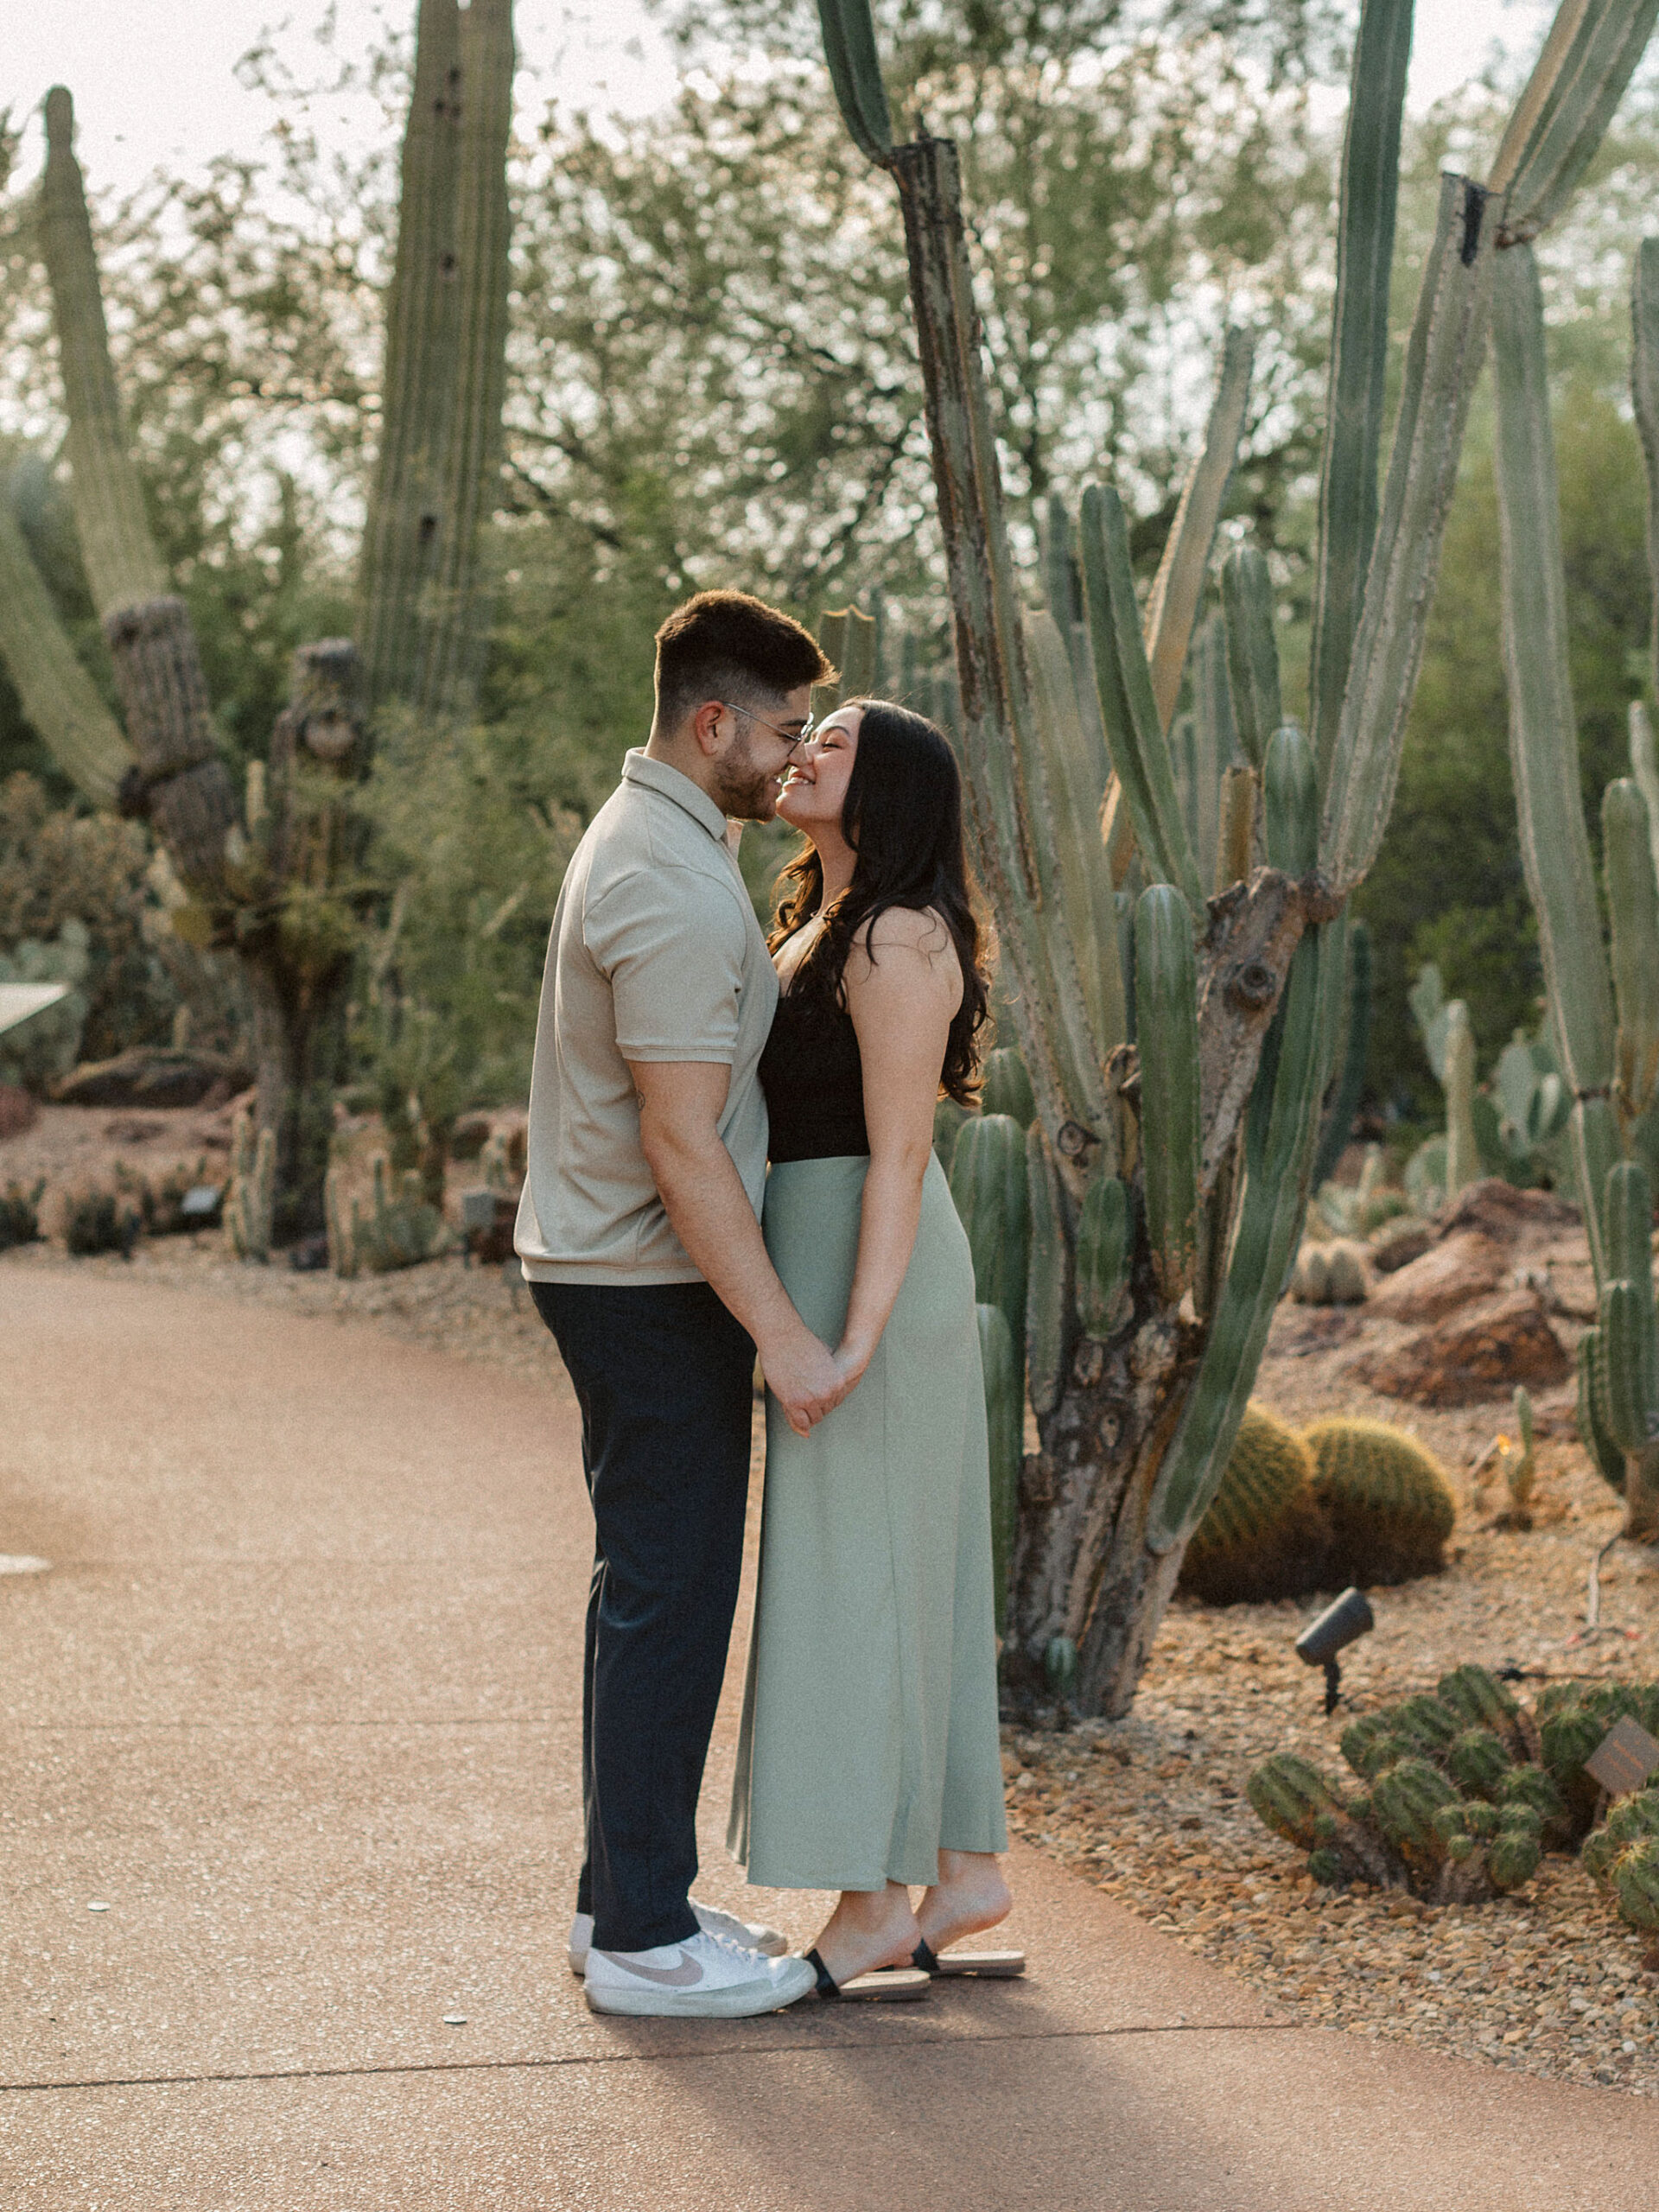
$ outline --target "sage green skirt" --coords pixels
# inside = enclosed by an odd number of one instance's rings
[[[996,1853],[1007,1848],[998,1728],[986,1428],[970,1251],[936,1159],[927,1167],[917,1243],[890,1320],[858,1388],[805,1438],[798,1437],[770,1395],[760,1563],[728,1842],[754,1885],[862,1891],[936,1881],[939,1848]],[[766,1243],[781,1280],[808,1325],[832,1346],[842,1332],[856,1259],[866,1158],[838,1157],[779,1165],[769,1174],[763,1215]]]

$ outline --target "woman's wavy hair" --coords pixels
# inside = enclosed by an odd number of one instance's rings
[[[941,916],[955,945],[963,976],[963,1001],[950,1023],[941,1078],[943,1090],[963,1106],[976,1103],[979,1036],[988,1012],[988,979],[982,931],[973,906],[963,845],[961,776],[948,741],[935,723],[901,705],[874,698],[842,702],[863,711],[842,812],[842,832],[856,855],[852,882],[830,911],[822,937],[795,979],[842,1001],[844,969],[852,945],[890,908],[932,909]],[[770,945],[776,949],[817,914],[823,893],[823,873],[816,849],[807,842],[780,874]]]

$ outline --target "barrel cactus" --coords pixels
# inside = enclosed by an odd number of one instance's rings
[[[1312,1459],[1300,1435],[1258,1406],[1247,1408],[1220,1489],[1187,1548],[1179,1586],[1211,1604],[1259,1602],[1300,1595],[1319,1586],[1327,1541],[1326,1524],[1312,1493]]]
[[[1585,1868],[1603,1888],[1610,1887],[1615,1862],[1626,1847],[1645,1838],[1659,1837],[1659,1788],[1649,1788],[1617,1800],[1609,1809],[1605,1821],[1586,1839],[1580,1855]]]
[[[1647,1836],[1626,1847],[1613,1863],[1608,1881],[1621,1917],[1631,1927],[1649,1934],[1659,1932],[1659,1836]]]
[[[1444,1475],[1431,1454],[1404,1432],[1382,1423],[1334,1418],[1314,1424],[1304,1433],[1313,1460],[1313,1494],[1330,1521],[1332,1543],[1327,1570],[1335,1586],[1393,1584],[1441,1569],[1445,1543],[1455,1522],[1455,1503]]]
[[[1307,1761],[1292,1753],[1274,1754],[1251,1774],[1246,1787],[1249,1802],[1265,1825],[1300,1849],[1312,1850],[1326,1837],[1332,1815],[1345,1808],[1342,1795]]]

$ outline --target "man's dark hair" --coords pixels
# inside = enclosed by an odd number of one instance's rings
[[[734,590],[701,592],[674,610],[656,633],[656,683],[658,725],[666,733],[709,699],[727,699],[735,705],[764,705],[802,686],[832,681],[836,673],[810,632],[789,616],[755,598]]]

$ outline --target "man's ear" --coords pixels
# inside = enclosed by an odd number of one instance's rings
[[[712,700],[706,702],[697,709],[690,721],[691,734],[700,751],[708,758],[714,759],[721,749],[718,735],[718,725],[724,709],[721,702]]]

